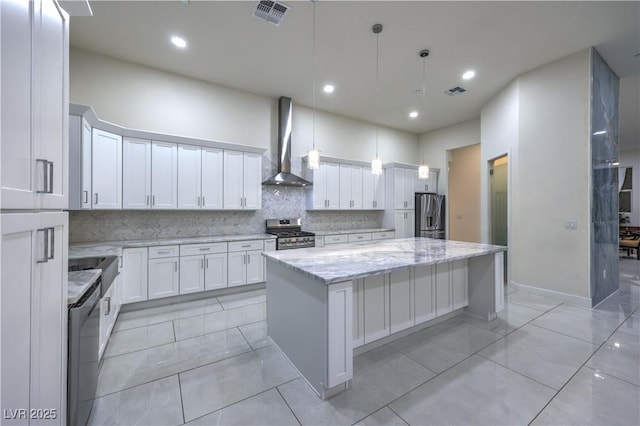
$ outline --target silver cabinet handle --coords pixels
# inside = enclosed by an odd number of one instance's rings
[[[243,199],[241,196],[240,202],[240,206],[243,207]]]
[[[251,246],[251,244],[246,244],[248,245],[243,245],[240,247],[245,248],[250,248]]]
[[[86,204],[89,202],[88,199],[88,192],[89,191],[85,190],[83,192],[84,199],[83,203]]]
[[[152,195],[152,206],[155,206],[155,195]]]
[[[204,247],[206,248],[200,248],[199,251],[208,251],[211,249],[208,247]]]
[[[47,161],[49,174],[48,184],[49,184],[47,192],[52,194],[53,193],[54,175],[54,164],[55,163]]]
[[[42,229],[37,229],[37,232],[43,232],[44,238],[43,250],[44,254],[42,258],[37,260],[36,263],[47,263],[49,259],[48,251],[49,241],[49,235],[48,228],[40,228]]]
[[[200,208],[201,204],[201,198],[199,195],[197,198],[197,204]]]
[[[205,259],[206,269],[210,268],[209,267],[209,259]]]
[[[243,255],[243,264],[244,264],[248,263],[246,261],[246,255]]]
[[[51,227],[47,228],[51,235],[49,239],[49,243],[50,249],[48,258],[49,260],[54,259],[55,255],[55,229],[54,227]]]
[[[47,171],[48,161],[45,159],[36,159],[36,163],[40,163],[43,164],[43,173],[44,185],[42,190],[38,190],[35,192],[40,193],[46,193],[48,188],[48,178]]]
[[[146,197],[146,204],[144,205],[149,206],[150,198],[150,197],[148,194]]]
[[[251,256],[249,255],[247,255],[247,263],[250,264],[250,262]]]
[[[174,263],[174,267],[176,272],[178,271],[178,261],[175,261]]]
[[[94,193],[94,205],[98,205],[98,193]]]
[[[104,301],[104,302],[106,305],[106,310],[104,314],[104,316],[106,316],[110,314],[111,304],[111,297],[106,297]]]
[[[168,254],[172,252],[169,250],[160,250],[156,252],[158,253],[156,254]]]
[[[204,259],[201,259],[201,269],[204,269]]]
[[[205,207],[205,198],[206,197],[202,196],[202,207]]]

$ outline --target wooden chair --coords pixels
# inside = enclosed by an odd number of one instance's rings
[[[631,252],[635,249],[637,259],[640,260],[640,233],[628,231],[620,231],[619,246],[620,250],[626,250],[627,256],[631,256]]]

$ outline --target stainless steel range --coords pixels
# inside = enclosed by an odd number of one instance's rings
[[[302,248],[315,247],[315,234],[310,232],[302,231],[301,218],[295,218],[293,219],[266,219],[266,232],[277,236],[276,243],[276,249],[279,250]]]

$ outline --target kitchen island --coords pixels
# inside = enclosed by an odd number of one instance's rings
[[[267,323],[269,336],[321,398],[326,398],[347,389],[353,376],[353,348],[382,341],[399,332],[406,333],[430,325],[436,318],[466,311],[492,321],[504,305],[503,255],[507,247],[425,238],[399,239],[337,245],[329,247],[265,252],[267,292]]]

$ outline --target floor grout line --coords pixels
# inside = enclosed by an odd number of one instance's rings
[[[302,423],[292,408],[289,404],[285,397],[282,393],[279,388],[279,386],[282,386],[292,382],[295,380],[300,380],[299,376],[298,378],[290,380],[291,381],[286,382],[275,387],[276,390],[298,423],[300,425],[302,425]]]
[[[184,405],[184,398],[182,390],[182,385],[180,375],[180,373],[177,374],[178,378],[178,386],[180,394],[180,398],[182,413],[183,420],[183,424],[186,423],[186,419]]]

